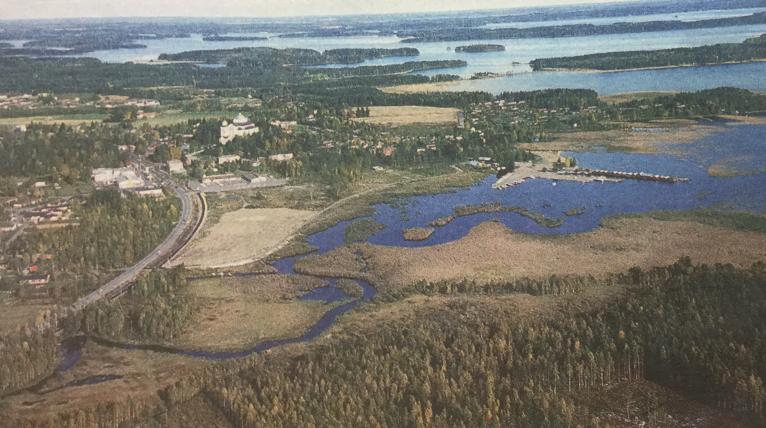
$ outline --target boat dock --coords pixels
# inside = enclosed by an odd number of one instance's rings
[[[647,181],[651,181],[669,183],[689,182],[689,178],[662,175],[645,173],[643,172],[630,172],[614,171],[595,169],[576,169],[570,173],[572,174],[593,177],[600,177],[622,179],[629,179]]]

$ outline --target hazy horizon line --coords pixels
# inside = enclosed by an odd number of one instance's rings
[[[658,0],[581,0],[576,2],[541,5],[527,5],[496,7],[457,9],[429,10],[406,12],[358,12],[330,14],[315,14],[263,16],[227,15],[208,16],[196,15],[177,15],[155,16],[131,15],[100,16],[92,15],[61,17],[26,17],[6,18],[0,17],[0,22],[25,21],[53,21],[100,20],[170,20],[174,19],[199,20],[233,19],[242,20],[265,20],[269,21],[284,20],[297,20],[309,18],[340,18],[374,16],[399,16],[422,15],[454,14],[484,12],[495,12],[517,10],[527,10],[550,9],[583,6],[599,6],[622,5],[632,3],[654,3]]]

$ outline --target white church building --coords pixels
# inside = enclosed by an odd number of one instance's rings
[[[253,135],[259,133],[259,128],[254,125],[249,119],[240,113],[231,123],[225,121],[222,123],[219,142],[223,145],[225,145],[231,141],[236,137],[243,137]]]

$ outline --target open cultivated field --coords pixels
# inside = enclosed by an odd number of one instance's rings
[[[31,123],[42,124],[46,125],[55,124],[75,125],[86,124],[93,122],[101,122],[105,117],[105,115],[96,113],[97,114],[77,114],[54,116],[34,116],[26,117],[0,118],[0,125],[7,125],[11,126],[20,125],[27,125]]]
[[[383,92],[394,94],[402,94],[425,93],[443,92],[448,91],[455,86],[457,82],[437,82],[433,83],[409,84],[392,86],[379,88]]]
[[[689,221],[663,221],[646,217],[607,220],[602,228],[582,234],[551,237],[530,235],[514,232],[497,222],[487,222],[476,227],[465,237],[452,243],[426,248],[403,248],[357,245],[342,248],[323,256],[310,257],[296,266],[303,272],[365,277],[355,252],[362,250],[370,271],[375,273],[370,279],[380,286],[388,288],[406,287],[420,280],[431,281],[473,279],[480,283],[525,277],[545,278],[551,275],[592,275],[598,277],[611,273],[624,272],[634,266],[647,267],[662,265],[687,255],[696,263],[731,263],[741,266],[748,266],[758,261],[766,260],[766,234],[736,230]]]
[[[266,256],[277,249],[315,215],[314,211],[275,208],[271,209],[242,209],[224,214],[218,223],[210,227],[201,238],[198,238],[178,261],[192,267],[207,268],[220,268],[247,264]]]
[[[370,113],[370,117],[360,118],[355,119],[356,121],[379,125],[385,124],[396,126],[419,124],[444,124],[457,123],[459,109],[453,108],[424,107],[420,106],[383,106],[381,107],[369,107]]]

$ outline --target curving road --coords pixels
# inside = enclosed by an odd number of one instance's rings
[[[193,195],[183,188],[178,186],[173,186],[173,190],[181,201],[181,214],[178,222],[166,239],[148,255],[103,286],[78,300],[72,305],[72,309],[79,311],[98,301],[121,293],[139,276],[144,269],[162,262],[172,255],[179,242],[183,237],[188,226],[194,222],[193,215]]]

